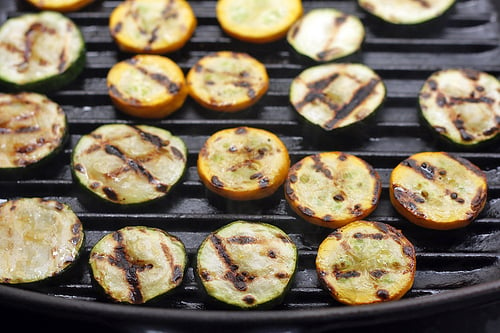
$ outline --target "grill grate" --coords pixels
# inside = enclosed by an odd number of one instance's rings
[[[71,85],[48,96],[63,107],[68,116],[71,136],[65,150],[49,169],[33,177],[19,180],[0,179],[0,197],[7,199],[19,196],[42,196],[59,200],[70,205],[82,221],[86,232],[85,250],[76,267],[49,285],[25,287],[40,293],[64,298],[107,303],[92,283],[87,263],[89,250],[105,234],[128,225],[145,225],[159,227],[177,236],[185,243],[191,263],[184,283],[177,292],[152,303],[148,307],[207,310],[212,308],[200,298],[200,287],[194,279],[193,266],[197,247],[208,233],[231,221],[239,219],[272,223],[289,233],[299,248],[299,267],[291,290],[277,310],[341,308],[319,284],[314,268],[314,261],[318,245],[330,231],[304,223],[290,211],[280,191],[264,208],[250,203],[218,204],[211,200],[197,176],[196,161],[198,151],[208,136],[219,129],[244,125],[267,129],[279,135],[288,147],[292,163],[307,155],[326,150],[341,150],[357,155],[373,165],[382,177],[383,190],[379,207],[368,219],[388,223],[401,230],[417,249],[417,271],[414,287],[404,298],[417,298],[498,280],[500,275],[500,149],[497,145],[481,151],[456,152],[486,171],[489,185],[488,202],[480,217],[464,230],[442,232],[427,230],[411,225],[396,213],[389,202],[388,181],[391,170],[403,159],[416,152],[445,149],[423,132],[418,113],[417,96],[420,86],[433,71],[451,67],[471,67],[500,76],[500,38],[496,15],[491,3],[486,0],[459,0],[445,29],[428,36],[393,38],[373,33],[367,24],[367,37],[358,60],[377,71],[386,84],[388,91],[387,101],[363,132],[357,133],[359,141],[340,137],[320,142],[309,136],[288,101],[289,84],[306,66],[297,59],[284,40],[267,45],[252,45],[232,40],[221,31],[215,17],[215,1],[190,1],[198,19],[198,27],[194,36],[182,50],[169,55],[186,73],[201,56],[213,51],[228,50],[248,52],[266,65],[270,78],[270,88],[266,96],[251,109],[237,114],[226,115],[204,111],[189,98],[181,109],[166,119],[154,121],[141,121],[122,115],[113,108],[107,95],[105,79],[108,69],[118,61],[132,56],[118,51],[109,34],[107,26],[109,14],[120,1],[100,1],[79,12],[67,14],[81,27],[87,46],[87,64],[84,73]],[[184,178],[165,201],[140,209],[114,207],[94,201],[73,182],[69,166],[71,150],[80,136],[103,124],[111,122],[148,124],[169,129],[185,141],[189,150],[188,169]],[[353,1],[304,1],[305,10],[318,7],[334,7],[365,19]],[[32,10],[20,1],[11,1],[11,9],[4,11],[7,18]]]

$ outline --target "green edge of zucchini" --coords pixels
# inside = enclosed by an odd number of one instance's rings
[[[200,246],[197,252],[196,271],[196,278],[202,286],[205,293],[216,307],[246,310],[251,309],[268,309],[280,304],[283,300],[292,283],[297,265],[298,256],[296,246],[286,233],[274,226],[269,224],[258,222],[234,221],[209,234]]]
[[[0,83],[7,91],[25,91],[48,92],[62,88],[77,78],[84,69],[86,62],[86,45],[80,29],[68,18],[62,14],[50,11],[43,11],[38,13],[26,14],[7,20],[0,28],[0,48],[2,52],[0,56]],[[56,37],[65,38],[64,46],[55,43]],[[55,36],[62,31],[67,35]],[[56,49],[50,50],[51,44]]]

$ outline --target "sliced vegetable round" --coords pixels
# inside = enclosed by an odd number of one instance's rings
[[[364,119],[376,111],[383,102],[386,95],[385,85],[379,76],[370,68],[361,64],[337,64],[333,63],[314,66],[303,71],[292,81],[290,89],[290,101],[299,114],[311,123],[319,126],[327,131],[349,126]]]
[[[39,198],[21,198],[7,201],[0,205],[0,258],[0,283],[14,284],[38,282],[61,274],[69,268],[78,258],[84,241],[84,234],[81,222],[69,206],[58,201]]]
[[[183,71],[177,64],[168,58],[157,55],[138,55],[120,62],[114,65],[107,74],[107,84],[109,96],[116,107],[123,112],[136,117],[145,118],[162,118],[167,116],[179,109],[183,104],[187,97],[188,91]]]
[[[218,0],[216,7],[216,15],[222,29],[229,35],[237,39],[248,42],[259,43],[265,43],[275,41],[284,37],[292,24],[302,15],[303,11],[302,2],[299,0],[266,0],[260,1],[250,0]]]
[[[21,15],[7,20],[0,28],[0,83],[11,90],[46,91],[56,90],[74,80],[83,70],[85,63],[85,44],[79,28],[68,18],[57,12],[44,11],[38,13]]]
[[[490,140],[496,137],[500,131],[500,81],[493,76],[486,73],[470,69],[447,69],[433,73],[426,81],[419,94],[419,101],[423,117],[435,131],[455,144],[470,146]]]
[[[390,178],[390,198],[391,202],[398,212],[411,222],[426,228],[443,230],[454,229],[467,226],[477,217],[484,207],[487,199],[487,180],[483,171],[466,159],[456,157],[444,152],[422,152],[411,156],[400,163],[392,172]]]
[[[184,0],[127,0],[120,3],[111,13],[109,23],[109,27],[111,35],[121,50],[127,52],[160,54],[173,52],[181,48],[186,44],[193,34],[197,25],[197,21],[193,11],[189,3]]]
[[[295,245],[287,234],[282,230],[270,224],[255,222],[235,221],[210,234],[201,244],[197,253],[197,263],[196,272],[207,294],[220,302],[243,309],[260,308],[264,306],[271,307],[281,302],[292,281],[297,265],[297,250]]]
[[[326,62],[341,58],[352,54],[360,49],[365,36],[365,31],[364,26],[358,17],[340,11],[332,8],[321,8],[319,9],[313,9],[293,24],[287,35],[287,41],[297,52],[319,62]]]
[[[334,231],[319,246],[316,261],[316,267],[319,279],[337,301],[350,305],[369,304],[390,301],[400,299],[412,287],[416,270],[416,256],[414,247],[411,243],[400,231],[385,223],[366,221],[356,221]]]
[[[94,0],[26,0],[27,2],[41,10],[49,10],[61,12],[67,12],[76,11],[94,2]]]
[[[189,71],[187,75],[187,81],[190,96],[197,102],[204,107],[211,110],[229,112],[240,111],[253,105],[267,92],[269,85],[269,78],[265,66],[256,59],[245,53],[241,53],[226,51],[219,51],[221,52],[212,53],[201,58]]]
[[[184,245],[180,239],[162,230],[154,228],[141,226],[129,226],[106,235],[95,244],[90,253],[89,263],[92,271],[93,277],[111,299],[117,302],[136,304],[141,304],[173,290],[182,283],[187,263],[187,255]]]
[[[293,165],[289,171],[285,183],[285,197],[291,208],[301,217],[308,222],[325,227],[336,228],[365,217],[374,211],[378,204],[381,193],[381,183],[379,175],[373,167],[363,160],[353,155],[341,152],[325,152],[319,154],[307,156]]]
[[[451,8],[456,1],[454,0],[434,0],[430,1],[426,0],[421,1],[409,0],[358,0],[359,6],[371,14],[391,24],[404,24],[408,25],[424,23],[437,18],[441,16]]]
[[[234,200],[250,200],[259,199],[270,196],[283,184],[290,165],[290,161],[287,148],[281,140],[274,134],[265,130],[247,127],[238,127],[219,131],[210,136],[204,144],[199,153],[197,164],[199,177],[205,186],[211,191],[221,196]]]
[[[187,156],[187,150],[183,141],[166,130],[150,126],[142,125],[133,126],[121,124],[108,124],[100,127],[88,134],[82,136],[75,146],[72,155],[72,169],[75,177],[80,184],[101,198],[114,203],[123,204],[135,204],[148,202],[165,196],[180,179],[185,171]]]
[[[0,171],[17,171],[32,167],[38,166],[41,161],[45,160],[60,151],[67,136],[67,122],[66,115],[60,106],[45,96],[37,93],[26,92],[15,94],[0,94],[0,148]]]

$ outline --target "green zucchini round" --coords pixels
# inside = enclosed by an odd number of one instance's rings
[[[196,273],[206,293],[218,304],[233,308],[244,309],[268,308],[280,304],[291,284],[297,265],[298,256],[296,246],[285,232],[273,225],[257,222],[235,221],[209,234],[199,247],[197,254],[197,260]]]
[[[14,284],[39,282],[63,273],[76,261],[80,254],[84,240],[84,233],[81,222],[69,206],[58,201],[39,198],[20,198],[7,201],[0,206],[0,258],[0,283]]]
[[[151,202],[166,196],[182,177],[185,171],[187,160],[187,149],[181,138],[173,135],[167,130],[151,126],[142,125],[108,124],[101,126],[90,133],[82,136],[73,149],[71,165],[73,174],[78,183],[98,197],[114,204],[129,205]]]
[[[42,165],[61,151],[68,136],[67,118],[65,113],[59,105],[43,95],[31,92],[25,92],[16,94],[0,94],[0,147],[0,175],[18,176],[26,174]]]
[[[435,72],[424,83],[419,94],[419,103],[423,119],[440,137],[455,146],[463,148],[472,148],[494,140],[500,131],[500,81],[495,77],[487,73],[471,69],[461,68],[463,69],[447,69]]]
[[[82,72],[86,61],[85,42],[78,26],[71,20],[62,14],[50,11],[43,11],[38,13],[31,13],[8,19],[0,28],[0,84],[11,91],[26,91],[47,92],[56,90],[70,83]]]
[[[180,239],[160,229],[142,226],[129,226],[108,234],[99,240],[93,247],[90,253],[89,262],[93,277],[107,295],[113,300],[120,303],[141,304],[171,292],[182,283],[188,259],[185,247]]]

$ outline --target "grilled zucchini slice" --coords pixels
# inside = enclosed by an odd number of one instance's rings
[[[14,284],[38,282],[62,274],[78,259],[84,240],[84,233],[81,222],[69,206],[58,201],[41,198],[21,198],[9,200],[0,205],[0,255],[2,259],[0,263],[0,283]]]
[[[120,3],[110,14],[109,25],[110,34],[121,51],[125,52],[138,53],[159,54],[170,53],[181,49],[189,40],[192,36],[197,26],[197,21],[194,13],[189,3],[184,0],[127,0]]]
[[[73,174],[78,182],[97,196],[110,202],[124,205],[146,203],[164,197],[180,179],[184,173],[187,159],[187,149],[182,139],[173,135],[167,130],[151,126],[143,125],[132,126],[121,124],[110,124],[101,126],[90,133],[82,136],[74,147],[72,158],[72,165]]]
[[[116,107],[123,112],[129,115],[142,118],[163,118],[171,114],[180,108],[183,104],[188,94],[188,90],[182,69],[174,62],[169,58],[157,55],[137,55],[129,59],[119,62],[112,67],[108,73],[107,78],[107,84],[109,96]]]
[[[365,37],[365,29],[363,24],[359,18],[353,15],[350,15],[333,8],[318,8],[310,11],[293,24],[287,35],[287,41],[298,53],[308,57],[317,62],[326,62],[342,58],[352,54],[356,52],[360,49]]]
[[[416,256],[414,246],[400,231],[385,223],[366,221],[356,221],[333,231],[319,246],[316,261],[316,267],[319,279],[335,300],[345,304],[352,305],[378,303],[400,299],[410,290],[413,284],[416,270]]]
[[[285,197],[290,207],[303,219],[314,224],[330,228],[336,228],[357,220],[363,219],[374,211],[378,204],[381,193],[381,183],[379,175],[373,167],[362,159],[350,154],[333,151],[308,156],[294,164],[289,170],[284,187]]]
[[[457,0],[424,0],[420,1],[410,0],[358,0],[358,5],[368,13],[390,24],[405,25],[413,25],[420,24],[431,21],[444,15],[454,4]]]
[[[95,244],[90,252],[89,263],[93,277],[107,295],[113,300],[120,303],[141,304],[172,291],[182,283],[188,259],[185,247],[180,239],[160,229],[142,226],[128,226],[106,235]]]
[[[274,193],[284,182],[290,165],[288,151],[284,143],[274,134],[266,130],[247,127],[237,127],[218,131],[208,138],[200,150],[197,163],[198,172],[200,179],[209,190],[223,197],[234,200],[253,200],[265,198]]]
[[[52,157],[60,151],[66,141],[68,131],[66,114],[58,104],[41,94],[29,92],[14,94],[0,94],[0,148],[0,173],[20,174],[37,167]]]
[[[298,256],[296,246],[287,234],[277,227],[269,224],[258,222],[235,221],[209,234],[201,244],[197,252],[196,273],[204,289],[208,295],[222,304],[242,309],[251,309],[275,306],[281,302],[290,286],[296,269]]]
[[[299,0],[218,0],[216,7],[216,15],[221,28],[229,35],[235,38],[246,42],[257,43],[266,43],[276,41],[284,37],[292,24],[302,15],[303,11],[302,2]]]
[[[216,111],[233,112],[245,109],[253,105],[264,96],[268,89],[269,85],[269,78],[265,66],[258,60],[245,53],[241,53],[228,51],[221,51],[209,54],[200,59],[189,71],[186,78],[189,89],[189,95],[198,103],[205,108]]]
[[[83,70],[86,57],[84,39],[78,27],[68,18],[58,12],[44,11],[43,12],[27,14],[8,19],[0,28],[0,83],[8,89],[16,91],[30,91],[45,92],[57,90],[73,81]]]
[[[444,138],[456,145],[471,147],[494,139],[500,131],[500,83],[498,79],[487,73],[471,69],[446,69],[434,73],[426,80],[420,91],[419,100],[422,116],[431,127]]]
[[[30,4],[41,10],[47,10],[61,12],[68,12],[77,11],[90,4],[94,2],[94,0],[25,0]]]
[[[459,228],[467,226],[477,217],[484,207],[487,199],[487,180],[483,171],[466,159],[454,156],[444,152],[422,152],[413,155],[403,161],[393,169],[390,178],[390,201],[399,213],[411,222],[420,226],[431,229],[446,230]]]
[[[326,131],[330,131],[348,126],[359,122],[375,112],[381,105],[385,99],[386,89],[382,79],[370,68],[361,64],[339,63],[332,63],[314,66],[305,70],[292,80],[290,88],[290,100],[296,111],[310,123],[318,126]]]

